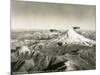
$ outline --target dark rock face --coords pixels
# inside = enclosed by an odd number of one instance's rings
[[[11,63],[13,67],[12,66],[12,71],[15,72],[21,72],[25,73],[26,72],[30,73],[33,72],[34,73],[38,71],[39,72],[43,72],[52,70],[51,71],[57,70],[56,69],[56,67],[58,67],[62,65],[63,64],[64,64],[63,60],[61,65],[61,61],[59,64],[60,59],[56,58],[58,57],[53,57],[47,56],[39,52],[35,52],[37,53],[34,53],[34,56],[33,54],[31,58],[27,60],[23,58],[16,59],[16,61]],[[58,63],[59,66],[57,66]],[[54,63],[55,61],[55,65]]]
[[[63,42],[61,42],[56,43],[60,46],[64,45],[61,43]]]

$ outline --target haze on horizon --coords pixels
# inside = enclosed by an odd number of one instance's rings
[[[52,29],[50,28],[57,29],[63,29],[65,30],[72,27],[73,26],[78,26],[82,29],[91,30],[95,30],[96,20],[96,6],[92,5],[81,5],[65,4],[49,3],[32,2],[24,1],[12,1],[11,4],[11,29],[14,30],[27,30],[34,29],[32,30],[41,29]]]

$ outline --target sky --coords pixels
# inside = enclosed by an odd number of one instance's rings
[[[95,30],[96,20],[96,6],[94,5],[81,5],[65,4],[49,3],[37,2],[21,1],[12,1],[11,4],[11,28],[14,30],[29,30],[42,29],[46,30],[44,29],[63,29],[65,30],[71,28],[73,26],[78,26],[82,29],[91,30]]]

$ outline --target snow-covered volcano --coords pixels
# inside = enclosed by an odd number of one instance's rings
[[[78,34],[77,32],[72,29],[71,29],[69,30],[68,30],[65,32],[60,35],[62,36],[60,36],[56,39],[55,40],[59,42],[62,42],[64,44],[62,45],[71,44],[76,44],[84,46],[89,46],[90,47],[94,45],[95,45],[95,41],[87,38],[82,35]]]
[[[67,52],[78,49],[84,49],[85,47],[85,49],[95,46],[95,41],[84,37],[84,36],[79,34],[75,31],[73,29],[69,29],[71,30],[68,30],[64,32],[56,38],[54,38],[52,39],[47,41],[47,39],[45,42],[41,42],[37,45],[36,50],[38,46],[39,47],[41,48],[38,48],[39,50],[49,54],[53,53],[54,54]]]

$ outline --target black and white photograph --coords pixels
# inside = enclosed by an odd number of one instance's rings
[[[11,55],[11,75],[28,74],[44,73],[59,72],[67,72],[91,70],[96,70],[96,5],[90,5],[76,4],[58,3],[40,2],[24,0],[11,0],[11,41],[10,39],[11,48],[10,53],[11,51],[10,57]]]

